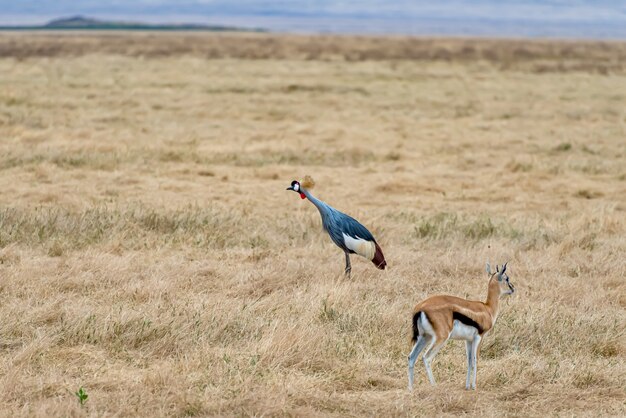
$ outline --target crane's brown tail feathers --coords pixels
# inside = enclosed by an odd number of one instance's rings
[[[375,248],[376,250],[373,258],[372,261],[377,268],[383,270],[384,270],[387,264],[381,249],[379,245],[375,242]]]

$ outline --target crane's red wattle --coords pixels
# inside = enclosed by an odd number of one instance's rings
[[[304,194],[300,192],[300,195],[301,199],[305,199],[306,197]]]

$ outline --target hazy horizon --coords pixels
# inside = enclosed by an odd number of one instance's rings
[[[626,39],[626,3],[613,1],[563,1],[559,0],[511,1],[480,0],[474,1],[446,0],[433,4],[423,1],[402,0],[389,4],[380,0],[359,1],[319,0],[314,2],[305,0],[241,0],[236,2],[221,0],[186,0],[179,2],[168,0],[138,0],[133,2],[111,1],[104,3],[91,0],[31,1],[12,2],[0,0],[0,25],[30,25],[43,24],[53,19],[78,15],[100,19],[152,23],[198,23],[255,28],[259,27],[278,32],[322,33],[407,34],[543,37],[605,38]]]

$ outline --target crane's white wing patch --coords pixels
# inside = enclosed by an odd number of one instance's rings
[[[368,241],[357,236],[356,238],[351,237],[343,233],[344,243],[347,248],[353,251],[359,255],[371,260],[375,257],[376,249],[374,242]]]

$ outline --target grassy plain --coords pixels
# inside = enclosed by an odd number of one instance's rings
[[[490,416],[624,416],[626,412],[626,44],[594,43],[383,38],[283,37],[269,35],[43,34],[0,34],[0,410],[5,416],[308,415],[363,416],[455,415]],[[485,261],[508,263],[517,295],[506,301],[494,331],[485,342],[479,362],[477,392],[464,391],[465,359],[463,344],[450,344],[439,354],[433,367],[439,386],[430,387],[420,366],[413,394],[405,389],[411,307],[426,296],[442,292],[481,300],[486,295]],[[284,188],[307,173],[317,180],[315,195],[368,225],[383,248],[390,268],[382,273],[362,259],[353,259],[353,279],[342,278],[343,255],[324,234],[316,208]],[[83,386],[89,397],[82,408],[73,392]]]

